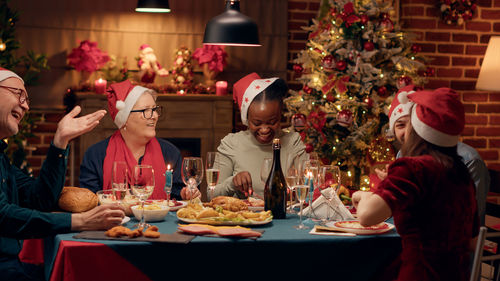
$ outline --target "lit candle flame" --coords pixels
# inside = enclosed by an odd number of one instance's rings
[[[167,170],[170,170],[171,169],[171,165],[169,163],[167,166]]]

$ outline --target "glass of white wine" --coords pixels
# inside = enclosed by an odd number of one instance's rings
[[[146,225],[144,221],[144,204],[147,198],[149,198],[153,192],[155,184],[154,173],[153,167],[150,165],[136,165],[134,168],[134,173],[133,175],[131,187],[133,194],[139,198],[141,205],[141,220],[137,227],[143,227]]]
[[[300,223],[299,225],[294,226],[294,228],[299,229],[308,229],[309,227],[303,224],[302,216],[303,212],[303,206],[306,199],[309,194],[310,186],[311,185],[297,185],[293,188],[299,201],[300,205],[299,217]]]
[[[218,162],[216,162],[217,152],[207,152],[206,163],[205,167],[206,175],[206,179],[210,193],[210,198],[211,200],[214,196],[213,195],[216,184],[217,185],[219,177],[220,172],[218,164]]]
[[[125,197],[127,193],[128,189],[128,168],[126,162],[120,161],[114,161],[112,169],[112,191],[114,195],[116,200],[121,203]]]

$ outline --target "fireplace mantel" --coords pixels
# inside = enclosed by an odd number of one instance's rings
[[[215,151],[220,142],[223,137],[232,131],[233,127],[233,102],[231,96],[200,95],[192,94],[187,95],[159,94],[157,100],[157,104],[163,106],[163,114],[159,118],[157,125],[157,137],[168,139],[174,138],[198,138],[201,140],[200,145],[201,157],[205,158],[208,151]],[[108,113],[96,128],[90,132],[80,137],[76,144],[76,163],[80,163],[87,148],[93,144],[110,136],[117,130]],[[82,115],[90,113],[100,109],[108,109],[106,96],[89,92],[77,92],[78,103],[82,108]],[[205,196],[204,187],[202,190]]]

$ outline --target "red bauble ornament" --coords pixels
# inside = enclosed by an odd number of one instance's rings
[[[369,21],[369,17],[368,16],[364,14],[365,15],[361,15],[360,20],[360,22],[364,25]]]
[[[311,153],[312,152],[314,148],[312,144],[308,143],[307,143],[305,147],[305,151],[308,153]]]
[[[353,113],[349,110],[343,110],[337,113],[336,119],[338,124],[344,127],[348,127],[352,124],[353,120]]]
[[[374,42],[368,41],[364,43],[364,49],[367,51],[373,51],[375,47],[373,43]]]
[[[327,94],[326,99],[328,102],[333,102],[335,101],[335,97],[332,93],[328,93],[330,94]]]
[[[386,87],[384,86],[382,86],[377,89],[377,93],[380,97],[384,98],[388,96],[388,91]]]
[[[303,67],[301,65],[297,64],[296,63],[293,67],[293,71],[294,69],[295,73],[300,74],[302,74],[303,70]]]
[[[430,77],[434,76],[435,72],[434,68],[430,67],[428,67],[425,72],[424,75],[424,76],[429,77]]]
[[[306,117],[304,114],[298,113],[296,114],[294,114],[291,119],[291,123],[295,131],[300,132],[305,128],[306,124]]]
[[[337,61],[336,64],[336,68],[341,71],[345,70],[347,66],[347,63],[343,60],[339,60],[341,61]]]
[[[373,99],[372,99],[369,97],[368,97],[364,99],[364,103],[366,103],[368,108],[371,108],[373,105]]]
[[[328,55],[324,57],[322,61],[322,64],[324,68],[330,69],[334,68],[334,57],[332,55]]]
[[[412,78],[408,76],[402,76],[398,79],[397,86],[399,88],[401,88],[406,86],[412,84]]]
[[[304,85],[303,90],[305,93],[310,94],[312,93],[312,89],[306,85]]]
[[[381,20],[380,25],[383,31],[388,32],[392,32],[394,29],[394,23],[388,17]]]

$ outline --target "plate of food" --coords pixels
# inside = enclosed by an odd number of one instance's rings
[[[355,220],[351,221],[345,221],[327,222],[326,226],[336,229],[340,231],[347,232],[364,235],[380,234],[385,233],[393,229],[394,229],[394,225],[390,224],[391,223],[384,222],[371,226],[366,227],[361,225],[359,221]]]
[[[189,204],[185,207],[178,210],[177,213],[177,218],[181,221],[187,223],[195,223],[215,225],[261,225],[266,224],[272,221],[272,216],[270,211],[266,211],[254,212],[248,209],[248,206],[243,201],[236,198],[221,196],[226,198],[215,197],[211,202],[202,204]]]
[[[180,201],[175,200],[177,199],[173,199],[168,202],[168,200],[147,200],[147,203],[154,203],[160,205],[167,206],[167,202],[168,203],[170,212],[171,211],[176,211],[186,206],[188,202]]]

